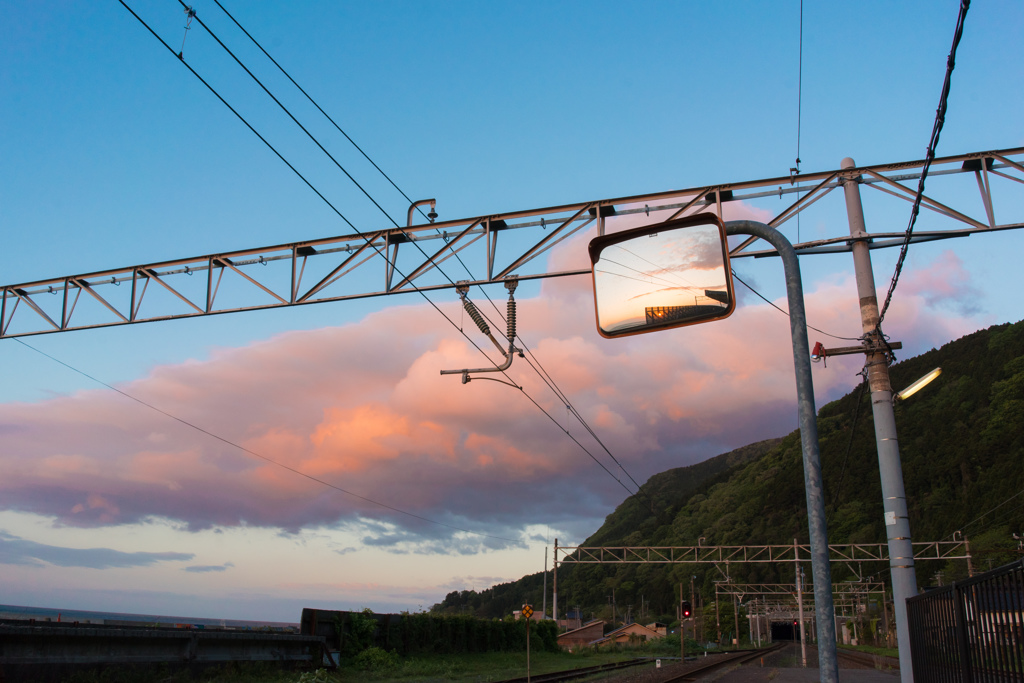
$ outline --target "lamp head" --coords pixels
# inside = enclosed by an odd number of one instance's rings
[[[941,368],[936,368],[911,384],[903,390],[897,393],[893,398],[894,401],[903,400],[916,393],[936,378],[941,374]]]

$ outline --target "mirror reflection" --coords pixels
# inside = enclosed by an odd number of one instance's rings
[[[713,217],[678,221],[596,238],[591,244],[596,307],[599,332],[605,336],[616,336],[724,318],[731,314],[734,305],[724,232],[719,223]]]

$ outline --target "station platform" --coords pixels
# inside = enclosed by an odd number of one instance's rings
[[[800,648],[798,644],[791,644],[772,654],[716,676],[715,683],[818,683],[820,679],[818,668],[816,649],[809,647],[807,654],[807,668],[803,667]],[[875,667],[844,659],[841,654],[839,661],[839,683],[898,683],[900,679],[900,671],[879,662]]]

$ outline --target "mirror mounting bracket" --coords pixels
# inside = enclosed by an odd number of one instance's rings
[[[819,664],[823,681],[838,681],[838,670],[834,610],[820,454],[802,282],[798,259],[792,244],[781,232],[763,223],[749,220],[727,221],[724,225],[726,235],[748,235],[763,239],[776,248],[783,263],[787,290],[793,359],[797,388],[799,427],[801,438],[813,580],[819,649]]]

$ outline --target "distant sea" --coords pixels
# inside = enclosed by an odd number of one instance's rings
[[[77,622],[81,624],[148,625],[229,629],[246,630],[267,629],[293,631],[299,631],[298,623],[203,618],[179,616],[100,612],[41,607],[8,605],[0,604],[0,619],[19,620],[34,620],[38,622]]]

